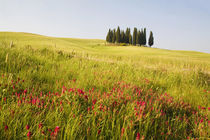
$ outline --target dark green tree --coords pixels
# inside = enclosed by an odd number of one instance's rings
[[[137,33],[136,44],[139,45],[140,45],[140,38],[141,36],[140,29]]]
[[[109,38],[110,40],[110,28],[109,30],[106,37],[106,41],[109,42],[110,42]]]
[[[146,28],[144,28],[143,32],[142,30],[143,34],[143,38],[141,39],[143,39],[142,43],[144,43],[141,45],[146,45],[147,41],[146,34]]]
[[[150,47],[153,46],[154,42],[154,39],[152,31],[151,30],[149,38],[148,43]]]
[[[140,32],[139,39],[139,44],[141,47],[144,43],[144,33],[142,29],[140,29],[142,30],[138,32]]]
[[[129,44],[130,31],[130,28],[128,28],[126,29],[125,38],[125,43],[128,43]]]
[[[111,44],[112,42],[113,36],[113,32],[114,31],[110,30],[109,41]]]
[[[112,43],[115,43],[116,41],[116,32],[114,28],[113,32],[112,41]]]
[[[137,33],[137,28],[135,26],[133,33],[133,45],[136,45]]]
[[[131,46],[132,42],[132,36],[133,35],[129,34],[129,43]]]
[[[120,43],[121,39],[120,27],[118,26],[116,34],[116,42],[119,43]]]
[[[121,34],[121,41],[119,42],[123,43],[126,43],[126,38],[125,33],[122,29]]]

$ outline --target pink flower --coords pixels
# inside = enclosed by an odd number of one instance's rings
[[[97,100],[95,98],[92,102],[93,105],[95,105]]]
[[[55,134],[56,133],[59,131],[60,127],[58,126],[56,126],[56,128],[54,130]]]
[[[30,126],[28,125],[26,125],[26,129],[29,130]]]
[[[32,134],[30,131],[27,133],[27,137],[30,138]]]
[[[140,140],[140,133],[137,133],[136,140]]]
[[[121,137],[124,133],[125,129],[123,127],[121,130]]]
[[[4,129],[5,129],[6,132],[8,130],[8,126],[6,125]]]
[[[99,128],[98,132],[98,136],[101,132],[101,131]]]
[[[43,125],[42,123],[39,123],[39,127],[40,129],[44,126]]]

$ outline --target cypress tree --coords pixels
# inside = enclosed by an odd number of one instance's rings
[[[126,29],[125,38],[125,43],[129,43],[130,30],[130,28],[128,28]]]
[[[111,43],[112,43],[113,33],[112,29],[111,31],[110,29],[109,41]]]
[[[119,43],[120,43],[121,38],[120,33],[120,27],[118,26],[116,34],[116,42]]]
[[[135,26],[133,33],[133,45],[136,45],[137,33],[137,28]]]
[[[146,28],[144,28],[143,33],[143,44],[141,45],[146,45],[147,40],[146,37]]]
[[[113,32],[112,41],[112,43],[115,43],[116,41],[116,32],[114,28]]]
[[[106,41],[109,42],[110,42],[109,38],[110,40],[110,28],[109,30],[106,37]]]
[[[129,34],[129,44],[132,44],[132,36],[133,35]]]
[[[149,38],[148,43],[150,47],[154,44],[154,39],[152,31],[151,30]]]
[[[140,39],[141,35],[140,30],[137,32],[136,44],[140,45]]]
[[[121,41],[119,42],[123,43],[126,43],[126,37],[124,31],[122,29],[121,34]]]
[[[144,33],[142,29],[140,29],[142,30],[138,32],[140,32],[139,39],[139,44],[140,46],[143,45],[144,41]]]

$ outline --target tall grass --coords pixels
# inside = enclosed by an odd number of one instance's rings
[[[0,95],[1,129],[0,133],[3,138],[12,139],[16,138],[18,139],[27,138],[27,133],[30,131],[28,138],[45,139],[43,138],[82,139],[133,139],[137,138],[156,139],[181,139],[189,137],[193,138],[198,137],[208,138],[208,116],[209,110],[210,58],[209,54],[195,52],[163,50],[159,49],[128,46],[124,47],[108,46],[101,40],[87,40],[77,39],[55,38],[23,33],[0,33],[0,73],[2,77],[0,81]],[[59,132],[52,131],[59,125]],[[27,125],[31,126],[28,130],[24,127]],[[40,123],[44,126],[39,128]],[[94,99],[98,101],[93,104]],[[6,125],[8,129],[3,130]]]

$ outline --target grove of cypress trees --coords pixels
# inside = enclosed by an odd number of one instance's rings
[[[137,28],[135,26],[133,33],[133,45],[135,46],[136,45],[137,33]]]
[[[120,27],[118,26],[116,34],[116,42],[119,43],[120,43],[121,38],[120,34],[121,36],[120,31]]]
[[[150,35],[149,38],[148,43],[150,47],[154,44],[154,39],[152,31],[150,31]]]
[[[119,25],[116,31],[116,29],[111,30],[110,28],[109,30],[106,37],[106,41],[109,43],[125,43],[134,45],[138,45],[142,46],[142,45],[146,46],[147,42],[146,32],[146,28],[141,28],[143,29],[139,30],[135,27],[133,31],[133,35],[131,35],[131,31],[130,28],[126,28],[126,31],[122,30],[121,31]],[[150,34],[148,41],[148,45],[151,47],[154,43],[154,39],[153,34],[151,31]]]

